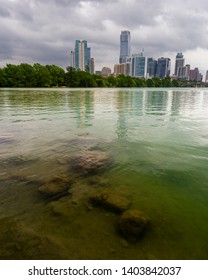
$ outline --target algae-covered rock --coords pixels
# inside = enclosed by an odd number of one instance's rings
[[[50,197],[60,197],[68,194],[68,191],[70,187],[71,183],[71,182],[68,178],[61,176],[55,176],[52,180],[46,183],[39,187],[39,192],[44,195]]]
[[[124,237],[130,240],[134,241],[140,237],[141,237],[144,232],[146,228],[149,223],[149,219],[147,215],[140,211],[136,210],[131,210],[131,209],[123,212],[119,219],[118,226],[119,230]]]
[[[98,191],[92,194],[90,198],[90,202],[95,206],[98,207],[103,208],[112,212],[116,213],[120,213],[124,211],[129,208],[130,204],[130,202],[128,198],[121,194],[115,191],[108,189],[103,189],[105,190]]]
[[[95,174],[104,168],[106,168],[111,163],[111,159],[107,153],[98,151],[87,151],[73,158],[70,162],[72,168],[83,173],[84,174]]]

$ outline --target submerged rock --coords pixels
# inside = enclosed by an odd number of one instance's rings
[[[136,210],[125,210],[127,211],[123,212],[119,219],[118,226],[119,230],[123,236],[127,239],[132,241],[136,241],[139,237],[141,237],[144,232],[146,228],[149,223],[149,219],[147,215],[140,211]]]
[[[128,209],[130,205],[130,203],[129,199],[115,191],[113,191],[109,189],[105,189],[105,190],[95,192],[90,198],[90,201],[94,206],[106,209],[107,210],[116,213],[120,213]]]
[[[77,156],[70,161],[72,168],[78,171],[80,171],[86,175],[89,174],[95,174],[99,172],[101,170],[106,167],[111,163],[111,159],[107,153],[98,151],[87,151],[81,154],[82,155]]]
[[[70,187],[71,183],[71,182],[68,178],[60,176],[55,176],[52,180],[46,183],[39,187],[39,192],[44,195],[50,197],[61,197],[68,194],[68,191]]]

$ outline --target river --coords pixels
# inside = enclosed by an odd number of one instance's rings
[[[82,89],[62,89],[0,89],[0,259],[150,259],[208,259],[208,107],[208,89]],[[119,195],[121,194],[130,200],[130,208],[144,212],[150,218],[150,224],[144,235],[135,242],[128,241],[118,231],[118,214],[90,204],[89,198],[91,194],[105,188],[112,190]],[[73,157],[91,152],[106,153],[112,161],[104,169],[88,174],[76,171],[72,169]],[[43,196],[40,191],[40,187],[56,178],[70,178],[70,187],[68,193],[60,197],[52,198]]]

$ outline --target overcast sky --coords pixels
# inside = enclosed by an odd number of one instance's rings
[[[132,53],[137,53],[144,49],[145,55],[157,58],[162,56],[171,58],[172,70],[175,63],[175,56],[177,52],[183,52],[185,57],[185,63],[190,64],[192,68],[198,67],[203,74],[208,68],[208,4],[207,0],[119,0],[26,0],[0,0],[0,66],[2,67],[9,63],[18,64],[23,62],[31,64],[38,62],[42,64],[55,64],[64,68],[69,64],[70,50],[74,48],[74,41],[77,39],[84,39],[88,41],[88,46],[91,47],[91,54],[95,59],[96,71],[105,66],[113,68],[113,64],[118,63],[119,55],[119,39],[121,30],[128,30],[131,32],[132,48]]]

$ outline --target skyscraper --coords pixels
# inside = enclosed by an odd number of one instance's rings
[[[75,68],[80,70],[85,71],[85,68],[87,64],[88,54],[87,41],[85,40],[76,40],[75,43]]]
[[[89,69],[90,73],[93,74],[95,73],[95,63],[94,58],[90,58]]]
[[[74,51],[71,51],[70,56],[70,65],[77,70],[79,69],[83,71],[86,71],[86,66],[88,66],[88,70],[90,73],[94,73],[94,60],[95,59],[91,58],[91,47],[90,49],[87,45],[87,41],[85,40],[76,40],[75,43]]]
[[[177,53],[175,61],[175,73],[174,71],[175,76],[180,77],[179,74],[180,74],[179,71],[179,67],[184,67],[184,64],[185,60],[182,53]]]
[[[189,80],[190,69],[190,65],[185,65],[187,66],[179,66],[178,68],[178,72],[177,70],[178,74],[177,77],[181,80]]]
[[[157,69],[156,76],[156,77],[161,78],[169,77],[170,75],[171,62],[170,58],[166,58],[162,57],[158,59]]]
[[[206,72],[205,81],[207,84],[208,80],[208,70]]]
[[[147,61],[147,77],[155,77],[157,68],[157,62],[156,60],[152,58],[148,58]]]
[[[146,78],[147,63],[145,62],[147,62],[146,57],[144,57],[143,53],[139,53],[141,54],[133,54],[132,57],[132,76],[135,77],[144,77]]]
[[[86,60],[87,58],[87,65],[90,66],[91,56],[91,48],[87,47],[87,55],[86,53],[87,57]]]
[[[121,31],[120,40],[120,52],[119,63],[123,63],[127,62],[127,60],[131,55],[131,40],[130,31]]]
[[[70,64],[74,69],[75,67],[75,53],[76,52],[72,51],[70,53]]]

